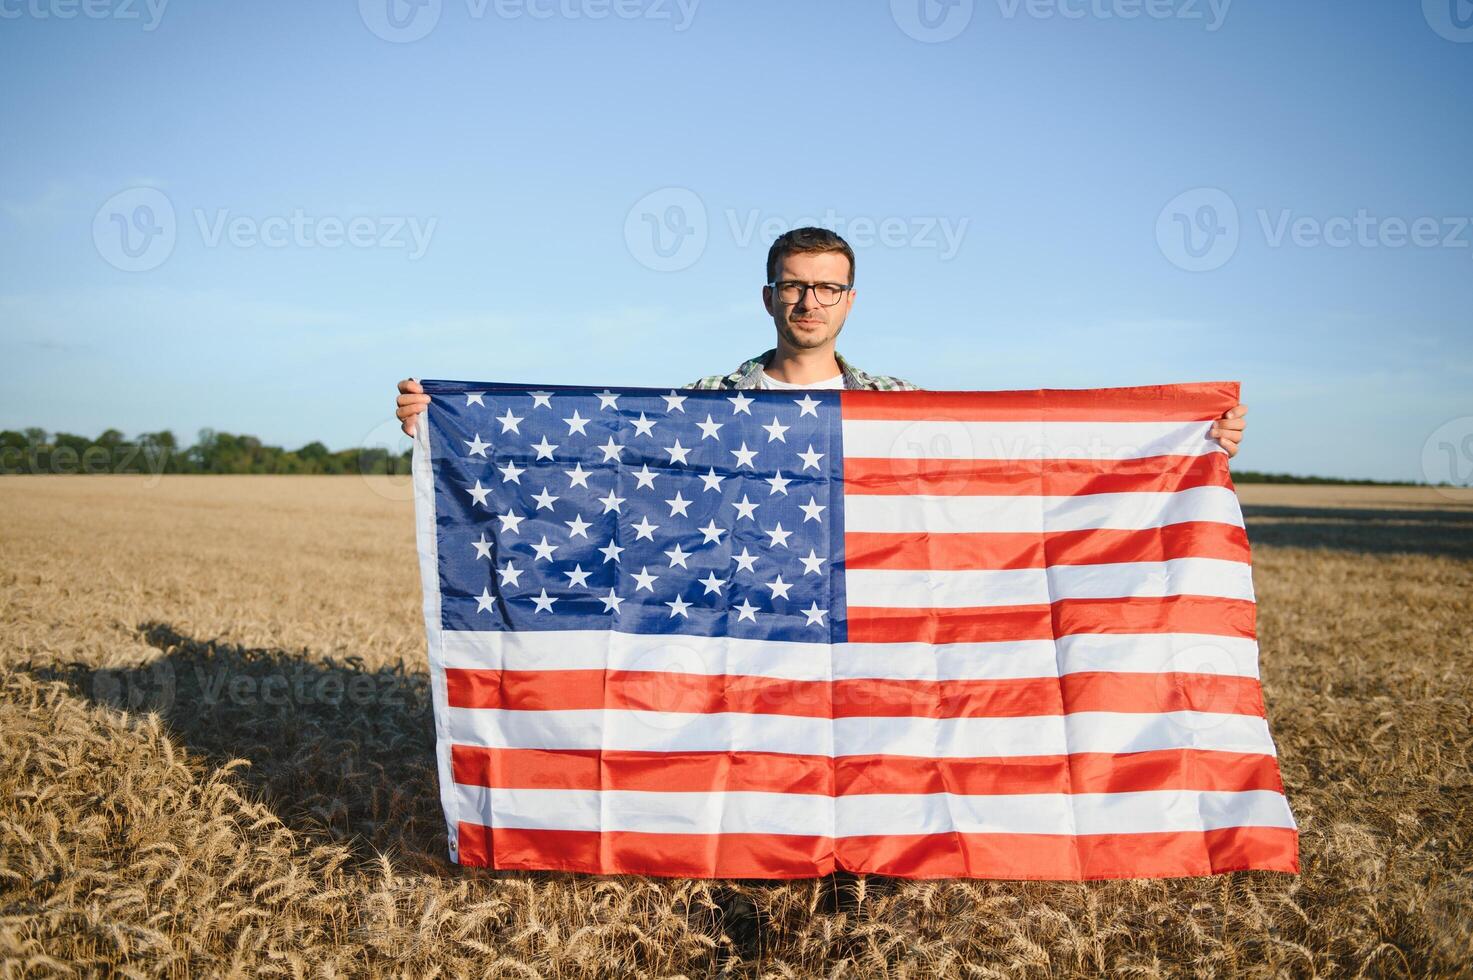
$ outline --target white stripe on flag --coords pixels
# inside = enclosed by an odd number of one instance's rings
[[[1138,673],[1185,671],[1248,677],[1258,677],[1258,645],[1253,639],[1189,633],[1111,634],[1073,634],[1056,639],[939,644],[911,643],[843,643],[834,645],[831,676],[827,645],[721,637],[665,636],[601,630],[567,631],[445,631],[442,635],[446,668],[523,671],[594,670],[649,671],[707,675],[740,675],[807,681],[877,678],[906,680],[1012,679],[1055,676],[1087,671]]]
[[[492,826],[524,829],[685,834],[763,834],[820,836],[907,835],[951,832],[1074,835],[1205,831],[1238,826],[1295,827],[1284,796],[1263,790],[1228,792],[1176,790],[1091,794],[1026,794],[971,796],[949,793],[824,795],[739,791],[717,792],[667,792],[612,790],[508,789],[459,784],[462,817]]]
[[[624,709],[574,709],[528,710],[449,708],[449,736],[456,743],[496,748],[585,749],[670,752],[771,752],[825,755],[890,754],[928,758],[1005,757],[1093,752],[1116,753],[1188,748],[1257,754],[1275,754],[1264,718],[1250,715],[1185,711],[1158,713],[1080,712],[1064,715],[946,718],[912,717],[822,717],[736,712],[665,712]]]
[[[1247,563],[1208,558],[1181,558],[1158,562],[1127,562],[1092,565],[1059,565],[1041,569],[977,570],[851,570],[845,573],[848,605],[902,608],[945,608],[1047,604],[1055,600],[1133,597],[1159,597],[1186,594],[1251,600],[1254,596]]]
[[[1231,488],[1208,486],[1173,492],[1106,493],[1072,496],[865,495],[851,493],[844,495],[845,532],[924,533],[996,532],[1031,533],[1100,529],[1142,530],[1195,520],[1243,526],[1239,503]]]

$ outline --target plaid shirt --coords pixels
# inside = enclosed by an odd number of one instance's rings
[[[761,372],[775,354],[775,348],[746,361],[729,374],[708,376],[684,387],[695,389],[749,389],[762,387]],[[870,374],[854,366],[836,352],[835,357],[841,369],[845,389],[887,390],[920,390],[918,386],[901,379],[885,375]]]

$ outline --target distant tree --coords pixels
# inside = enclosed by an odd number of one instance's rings
[[[29,471],[30,444],[24,433],[15,431],[5,430],[0,432],[0,473],[22,473]]]

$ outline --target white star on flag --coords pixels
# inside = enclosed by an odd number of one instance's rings
[[[569,426],[569,436],[575,433],[586,435],[586,425],[590,420],[580,416],[578,411],[575,409],[572,417],[562,420]]]

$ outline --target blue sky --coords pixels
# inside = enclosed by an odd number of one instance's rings
[[[1468,0],[1273,3],[1219,0],[802,0],[459,0],[212,3],[152,0],[0,0],[0,357],[6,365],[0,428],[172,430],[189,442],[200,427],[249,432],[291,447],[319,438],[334,448],[387,441],[393,382],[404,375],[508,382],[667,385],[726,370],[773,343],[759,295],[771,235],[796,223],[830,223],[857,245],[858,294],[839,349],[859,365],[937,388],[1082,387],[1239,379],[1250,425],[1235,467],[1344,476],[1427,479],[1423,449],[1451,443],[1455,480],[1473,471],[1473,9]]]

